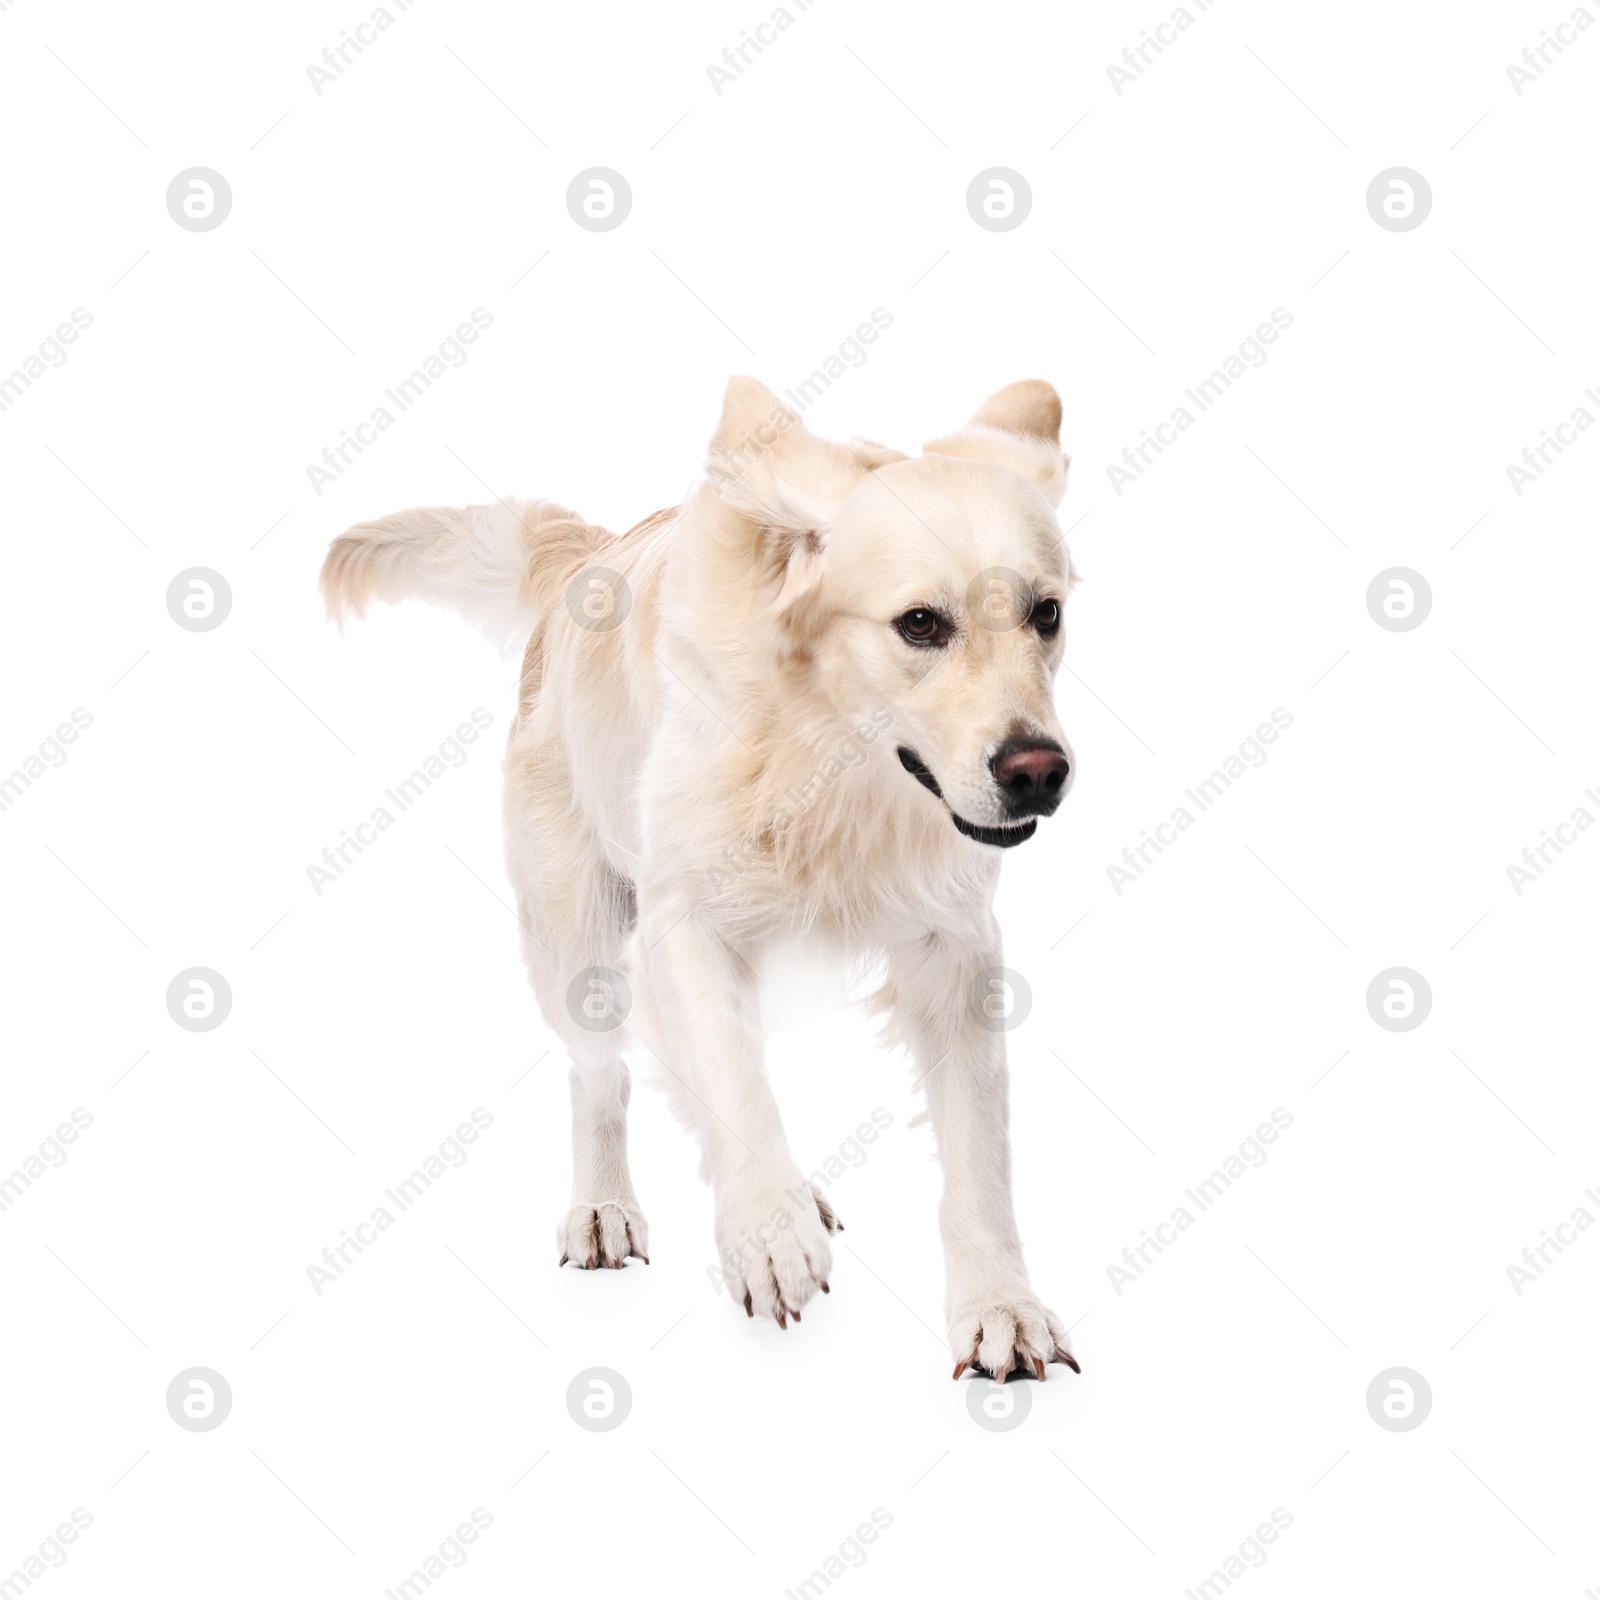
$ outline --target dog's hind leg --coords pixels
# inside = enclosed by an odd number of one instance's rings
[[[622,1050],[622,1025],[628,1009],[626,982],[617,969],[621,940],[608,947],[538,949],[535,934],[524,928],[524,946],[545,1019],[567,1047],[572,1114],[572,1186],[570,1206],[556,1227],[562,1265],[621,1267],[630,1254],[648,1262],[648,1229],[633,1188],[627,1152],[627,1117],[632,1081]],[[526,922],[532,908],[521,907]]]
[[[513,748],[507,760],[508,861],[516,890],[524,956],[544,1020],[567,1048],[572,1109],[573,1182],[570,1205],[556,1226],[561,1265],[621,1267],[630,1254],[648,1262],[648,1227],[635,1195],[628,1162],[626,1121],[632,1081],[622,1050],[629,1002],[622,955],[633,914],[633,890],[576,820],[557,767],[547,759],[537,761]]]
[[[573,1183],[570,1207],[556,1227],[562,1265],[569,1261],[586,1268],[601,1266],[620,1268],[630,1254],[648,1262],[648,1228],[634,1192],[628,1162],[626,1121],[632,1081],[620,1047],[602,1035],[592,1035],[588,1044],[569,1044],[572,1111]],[[590,1007],[596,1016],[617,1015],[618,1003],[609,975],[589,977],[579,1005]]]

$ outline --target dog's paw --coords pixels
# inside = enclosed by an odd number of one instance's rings
[[[828,1202],[803,1182],[781,1192],[775,1187],[751,1190],[717,1203],[717,1240],[727,1287],[749,1316],[770,1316],[786,1329],[790,1315],[800,1323],[802,1308],[818,1289],[828,1294],[831,1268],[830,1233],[844,1229]]]
[[[953,1376],[959,1379],[969,1366],[977,1366],[1003,1384],[1011,1371],[1031,1369],[1042,1382],[1047,1363],[1060,1361],[1076,1372],[1081,1370],[1068,1345],[1067,1337],[1056,1316],[1025,1288],[961,1297],[950,1318],[951,1345],[957,1361]]]
[[[620,1269],[630,1254],[649,1264],[647,1224],[635,1201],[611,1201],[575,1204],[557,1226],[557,1242],[562,1252],[559,1265],[565,1266],[569,1261],[586,1269],[604,1267]]]

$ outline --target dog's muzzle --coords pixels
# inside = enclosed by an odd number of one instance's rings
[[[1010,741],[990,763],[1002,792],[1004,805],[1012,815],[1027,819],[992,827],[971,822],[946,805],[957,831],[979,843],[1007,849],[1031,839],[1037,827],[1037,816],[1051,813],[1059,803],[1068,772],[1065,754],[1053,747],[1061,768],[1052,786],[1044,762],[1037,759],[1022,764],[1013,759],[1026,747],[1019,741]],[[901,745],[896,752],[903,768],[942,802],[944,794],[936,778],[915,751]],[[1006,757],[1012,758],[1009,766],[1001,766]],[[1010,773],[1010,782],[1002,776],[1002,771]],[[1056,771],[1053,761],[1048,771]]]

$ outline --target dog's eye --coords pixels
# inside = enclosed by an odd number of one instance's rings
[[[940,614],[928,608],[913,608],[897,619],[896,627],[907,643],[920,647],[941,646],[948,642],[951,631],[948,624]]]
[[[1055,635],[1059,629],[1061,620],[1061,608],[1059,602],[1053,599],[1039,601],[1033,608],[1029,621],[1042,637],[1049,638]]]

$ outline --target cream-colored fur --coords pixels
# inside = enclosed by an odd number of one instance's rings
[[[998,1374],[1068,1356],[1064,1329],[1030,1290],[1011,1203],[1005,1039],[981,1003],[1003,948],[991,907],[1003,852],[953,824],[1022,839],[990,763],[1007,738],[1065,744],[1050,698],[1062,637],[1042,624],[1074,579],[1053,509],[1064,491],[1060,400],[1036,379],[1003,388],[962,428],[911,458],[867,441],[826,442],[754,379],[732,379],[701,482],[686,501],[617,537],[548,501],[409,511],[354,527],[332,543],[321,577],[330,615],[363,614],[368,602],[418,596],[461,611],[498,640],[528,636],[519,703],[505,758],[507,855],[533,988],[572,1062],[574,1187],[557,1235],[564,1261],[618,1266],[649,1247],[627,1162],[625,1045],[654,1053],[700,1141],[715,1191],[718,1250],[735,1300],[786,1325],[828,1281],[835,1216],[790,1153],[763,1066],[755,972],[764,945],[809,930],[888,970],[877,1003],[914,1061],[942,1159],[948,1326],[956,1358]],[[909,643],[896,620],[919,607],[943,612],[955,626],[942,648]],[[941,795],[903,766],[899,749],[914,752]]]

